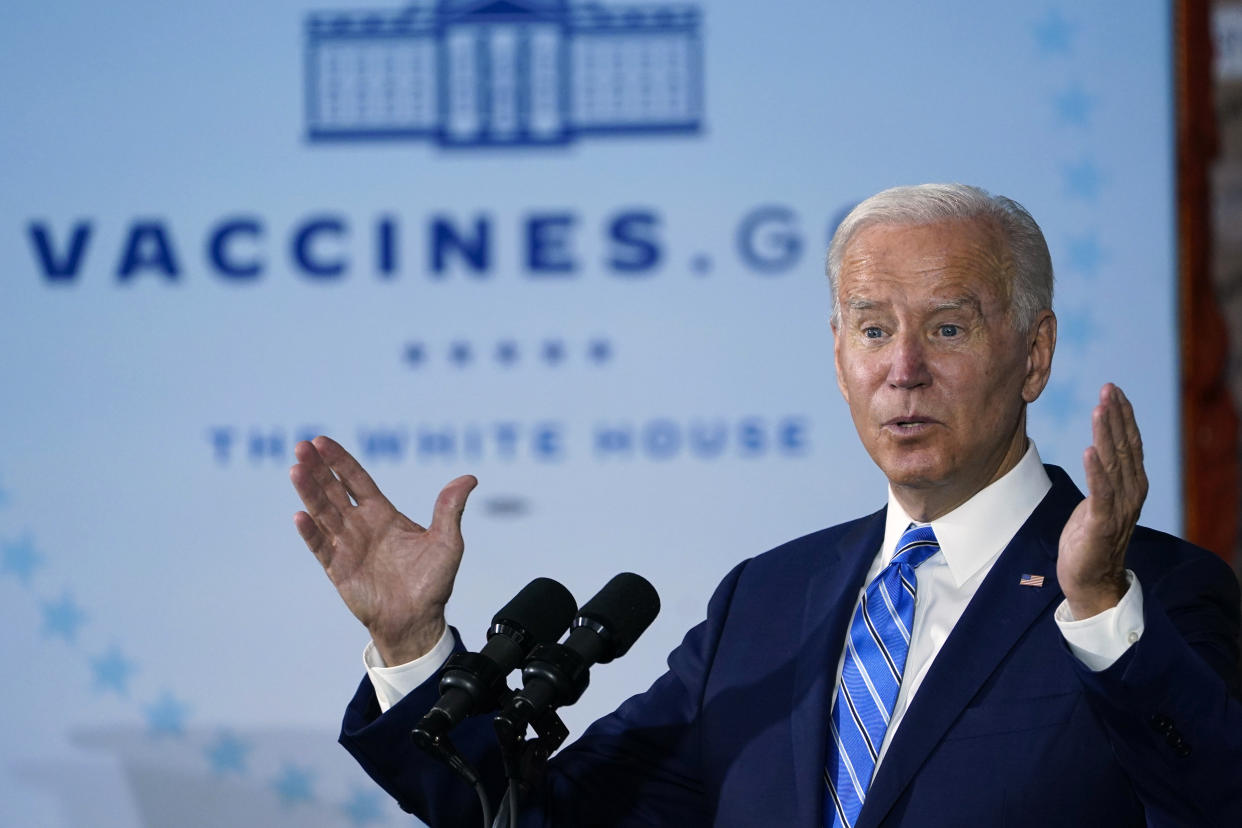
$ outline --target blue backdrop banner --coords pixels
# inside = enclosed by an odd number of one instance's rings
[[[623,661],[596,669],[586,698],[565,716],[573,731],[649,684],[730,566],[782,541],[881,507],[885,483],[860,446],[834,379],[823,251],[840,216],[861,198],[893,184],[963,180],[1018,199],[1042,222],[1054,255],[1060,335],[1051,384],[1030,415],[1040,453],[1081,480],[1092,405],[1102,382],[1117,381],[1135,401],[1153,482],[1143,521],[1172,532],[1180,528],[1169,7],[1167,3],[823,2],[642,4],[520,0],[196,2],[131,2],[25,4],[0,29],[1,76],[0,361],[0,564],[1,824],[29,826],[349,826],[409,824],[334,742],[340,715],[361,674],[366,638],[292,528],[297,499],[286,477],[296,440],[328,432],[357,454],[389,496],[415,520],[426,521],[438,488],[461,472],[480,477],[464,521],[467,549],[449,615],[476,648],[492,613],[536,574],[558,578],[583,602],[617,571],[641,572],[660,589],[664,612]]]

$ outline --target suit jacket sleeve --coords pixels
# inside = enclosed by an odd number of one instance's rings
[[[1087,692],[1087,700],[1109,738],[1115,754],[1147,811],[1148,825],[1242,826],[1242,708],[1238,696],[1238,654],[1239,598],[1236,579],[1220,560],[1199,550],[1192,555],[1172,557],[1178,562],[1150,583],[1144,582],[1144,634],[1112,667],[1097,673],[1072,659]],[[1147,537],[1138,537],[1136,545],[1141,558]],[[1171,552],[1166,543],[1161,551],[1167,556]]]
[[[726,576],[709,603],[707,619],[691,630],[668,658],[669,669],[644,693],[630,698],[618,710],[594,723],[579,740],[552,759],[543,785],[523,806],[523,825],[579,825],[596,823],[599,814],[609,814],[610,824],[673,824],[688,826],[710,823],[698,768],[697,718],[716,643],[744,562]],[[477,795],[466,782],[414,746],[409,732],[438,698],[435,679],[426,682],[382,715],[369,680],[364,678],[344,716],[340,741],[370,775],[406,810],[434,825],[480,825],[482,817]],[[451,733],[453,742],[479,772],[493,803],[498,804],[506,786],[490,715],[468,719]]]

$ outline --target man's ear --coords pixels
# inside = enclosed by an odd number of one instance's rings
[[[848,406],[849,400],[847,388],[843,380],[842,366],[841,361],[841,349],[842,337],[839,326],[838,321],[834,319],[830,324],[833,334],[834,370],[838,387]]]
[[[1026,370],[1022,392],[1023,399],[1029,404],[1034,402],[1041,394],[1049,380],[1057,336],[1057,320],[1052,310],[1043,310],[1037,317],[1031,332],[1028,334]]]

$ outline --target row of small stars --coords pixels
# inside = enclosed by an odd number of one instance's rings
[[[1076,25],[1071,22],[1057,9],[1053,7],[1033,29],[1037,48],[1044,57],[1067,56],[1072,54],[1074,41],[1078,33]],[[1106,178],[1091,157],[1084,157],[1077,161],[1064,164],[1061,171],[1067,195],[1086,202],[1095,202]],[[1083,128],[1090,126],[1098,101],[1076,82],[1053,97],[1053,105],[1057,120],[1064,125]]]
[[[1039,52],[1046,58],[1071,56],[1078,27],[1066,18],[1059,9],[1051,8],[1040,22],[1034,26],[1034,35]],[[1053,96],[1052,105],[1056,121],[1063,126],[1084,130],[1091,128],[1098,101],[1079,83],[1075,82]],[[1105,176],[1091,157],[1086,155],[1075,161],[1062,164],[1061,171],[1066,195],[1082,202],[1095,203],[1105,182]],[[1095,232],[1089,230],[1069,239],[1066,245],[1065,263],[1071,269],[1087,277],[1095,276],[1101,263],[1106,257]],[[1059,314],[1059,331],[1062,342],[1084,347],[1099,337],[1090,312],[1085,310],[1069,310]],[[1052,382],[1041,396],[1041,403],[1053,416],[1064,419],[1077,411],[1079,403],[1075,387],[1064,383]]]
[[[100,655],[88,656],[95,693],[113,693],[122,698],[129,697],[131,679],[139,665],[114,644]],[[57,599],[40,601],[44,636],[62,639],[69,644],[75,644],[80,630],[87,622],[88,615],[67,588]],[[152,702],[140,705],[151,738],[184,738],[190,706],[166,689]],[[219,776],[231,774],[244,777],[248,772],[248,758],[253,745],[228,730],[221,730],[202,752],[213,773]],[[13,577],[28,587],[35,572],[45,567],[46,559],[36,548],[32,537],[27,534],[15,540],[7,540],[0,544],[0,574]],[[279,774],[268,784],[285,807],[315,803],[314,776],[310,769],[292,762],[285,762]],[[378,792],[356,788],[348,799],[337,805],[352,825],[363,826],[385,820],[383,803]],[[0,508],[9,503],[6,493],[0,500]]]
[[[1051,8],[1040,22],[1034,26],[1034,35],[1039,50],[1045,57],[1071,56],[1078,27],[1066,18],[1059,9]],[[1097,104],[1096,98],[1087,92],[1081,83],[1074,83],[1053,97],[1053,106],[1057,120],[1064,125],[1085,129],[1090,129]],[[1067,195],[1086,202],[1095,202],[1106,180],[1098,165],[1087,156],[1077,161],[1063,164],[1062,173]],[[1089,231],[1069,239],[1066,248],[1066,263],[1072,269],[1089,277],[1095,275],[1101,263],[1106,258],[1095,231]]]
[[[551,367],[558,367],[572,357],[570,347],[561,339],[550,339],[524,347],[515,340],[505,339],[489,345],[476,345],[464,340],[452,341],[441,350],[443,358],[456,368],[464,368],[472,364],[489,360],[505,368],[515,367],[524,359]],[[603,338],[594,338],[585,343],[581,352],[587,361],[595,365],[608,364],[615,356],[612,342]],[[421,367],[432,361],[432,350],[425,342],[414,341],[404,344],[402,359],[411,367]]]

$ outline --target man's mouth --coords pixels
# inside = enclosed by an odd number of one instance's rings
[[[919,415],[902,415],[886,421],[883,425],[886,429],[899,433],[917,433],[924,430],[937,422],[932,418]]]

